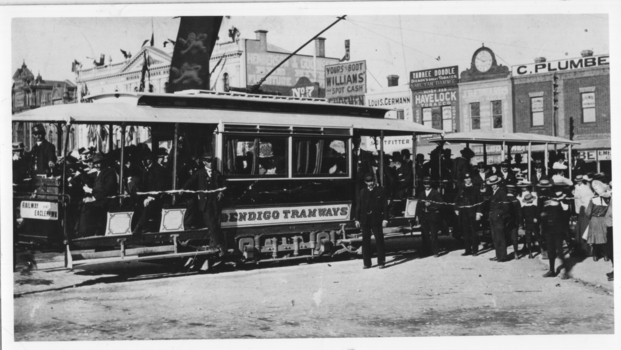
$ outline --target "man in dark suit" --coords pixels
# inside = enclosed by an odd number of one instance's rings
[[[224,194],[221,190],[216,192],[198,193],[198,205],[199,209],[202,213],[204,221],[209,231],[211,239],[210,244],[211,247],[220,249],[220,255],[223,256],[226,251],[226,241],[221,230],[221,223],[222,201]],[[182,188],[185,190],[211,191],[224,188],[224,177],[212,166],[213,158],[211,154],[205,153],[201,158],[204,166],[194,173],[186,182]]]
[[[458,217],[458,220],[465,243],[465,251],[462,256],[472,255],[475,256],[478,254],[478,239],[477,234],[479,225],[478,224],[482,216],[481,205],[483,201],[479,187],[473,185],[472,181],[472,177],[470,173],[464,173],[463,185],[459,187],[458,193],[455,199],[455,213]]]
[[[516,178],[512,171],[508,170],[510,166],[509,161],[502,161],[500,165],[500,172],[498,173],[499,177],[501,177],[503,186],[504,185],[515,185],[517,182]]]
[[[496,252],[496,257],[489,259],[493,261],[503,262],[507,261],[507,254],[505,232],[505,227],[506,221],[510,215],[510,209],[509,200],[504,189],[501,188],[502,179],[496,175],[491,175],[487,181],[487,185],[491,186],[492,192],[489,205],[489,218],[490,228]]]
[[[169,190],[171,184],[167,181],[167,172],[162,165],[156,161],[158,155],[146,150],[141,153],[141,157],[144,168],[141,175],[140,183],[134,189],[133,196],[137,191],[144,192],[150,192],[155,191],[159,192]],[[139,235],[148,230],[153,229],[149,224],[150,220],[157,222],[160,221],[161,212],[164,201],[163,194],[148,195],[143,201],[137,200],[139,207],[142,202],[142,208],[138,222],[132,232],[135,235]]]
[[[387,200],[384,188],[376,185],[373,174],[368,174],[363,178],[367,187],[361,190],[356,208],[355,223],[357,228],[362,228],[362,233],[363,239],[362,246],[364,269],[370,268],[372,264],[371,258],[372,254],[371,247],[371,234],[375,237],[378,258],[377,259],[379,268],[383,269],[385,265],[385,257],[383,227],[387,226],[388,215]]]
[[[371,153],[360,148],[361,140],[360,136],[357,136],[352,139],[353,150],[352,148],[353,177],[351,178],[355,179],[354,194],[355,199],[354,203],[357,203],[357,199],[359,195],[361,190],[366,187],[364,179],[367,174],[374,173],[373,168],[373,158]]]
[[[572,173],[574,176],[581,175],[585,175],[586,173],[585,165],[584,156],[583,154],[578,154],[576,151],[572,156]]]
[[[431,181],[430,177],[425,177],[423,181],[424,190],[417,196],[418,202],[416,209],[416,215],[421,225],[421,231],[423,243],[423,249],[425,255],[433,254],[437,258],[439,255],[439,251],[437,239],[438,231],[441,228],[440,207],[439,203],[443,201],[442,197],[439,192],[432,188],[431,187]]]
[[[522,215],[520,202],[516,196],[518,192],[519,188],[512,184],[506,184],[507,197],[510,203],[510,215],[506,222],[506,238],[510,237],[513,245],[514,251],[514,257],[516,260],[520,259],[518,247],[518,229],[522,222]]]
[[[80,219],[78,225],[78,233],[80,237],[99,235],[103,235],[106,227],[106,214],[112,199],[108,198],[117,194],[118,186],[117,175],[110,165],[109,159],[105,158],[101,153],[97,153],[93,159],[93,165],[97,172],[97,174],[94,180],[92,189],[85,186],[85,190],[89,191],[85,195],[81,209]]]
[[[563,248],[564,230],[565,228],[564,221],[566,217],[563,212],[562,201],[551,189],[554,187],[562,192],[562,185],[557,187],[548,180],[542,180],[536,186],[541,189],[542,194],[539,198],[539,209],[541,220],[541,230],[544,234],[547,247],[547,254],[549,262],[549,270],[542,276],[547,278],[556,276],[555,263],[556,257],[560,258],[566,270],[561,279],[569,279],[569,267],[564,256]]]
[[[544,173],[543,168],[543,164],[540,162],[535,162],[534,166],[535,170],[535,171],[531,176],[530,182],[534,185],[538,184],[540,180],[549,180],[548,176]]]
[[[36,124],[32,129],[32,133],[35,139],[36,143],[32,148],[30,152],[27,152],[26,158],[27,156],[31,176],[43,175],[47,175],[55,165],[57,159],[56,156],[55,146],[46,140],[45,137],[46,132],[44,126],[41,124]]]

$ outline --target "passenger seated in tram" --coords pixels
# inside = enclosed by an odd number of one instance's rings
[[[141,153],[141,158],[144,168],[140,182],[140,187],[136,189],[141,192],[161,192],[172,189],[171,182],[167,181],[168,176],[165,170],[157,159],[163,157],[163,153],[157,154],[146,150]],[[140,196],[138,202],[141,211],[138,216],[138,221],[135,227],[131,232],[135,235],[139,235],[146,231],[156,229],[149,222],[159,223],[160,219],[162,206],[165,204],[167,194],[162,193],[150,194],[145,197]],[[134,191],[133,196],[137,195]]]
[[[112,199],[107,197],[116,195],[118,190],[117,175],[111,167],[110,159],[105,158],[103,154],[97,153],[93,159],[93,165],[95,170],[96,176],[94,180],[92,189],[88,187],[84,188],[86,193],[81,207],[77,233],[78,237],[82,237],[98,235],[103,235],[106,225],[106,216]]]
[[[13,184],[20,184],[23,180],[27,178],[28,174],[28,165],[24,157],[24,151],[25,147],[23,143],[13,143],[12,147],[13,155],[12,169],[13,171]]]

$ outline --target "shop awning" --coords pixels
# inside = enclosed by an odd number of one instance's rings
[[[517,145],[528,145],[530,142],[532,145],[555,144],[569,144],[576,145],[581,143],[558,137],[538,134],[516,133],[497,133],[482,131],[477,131],[475,132],[467,132],[448,134],[441,137],[433,137],[427,141],[432,142],[468,143],[478,144],[477,143]]]

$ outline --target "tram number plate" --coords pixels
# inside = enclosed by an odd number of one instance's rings
[[[20,214],[22,218],[36,219],[41,220],[58,220],[59,211],[58,208],[58,203],[47,202],[33,201],[22,201],[20,208]]]

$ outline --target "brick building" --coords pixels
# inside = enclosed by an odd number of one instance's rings
[[[537,58],[534,63],[512,67],[512,79],[514,102],[514,132],[535,133],[562,137],[580,142],[574,149],[584,156],[587,163],[587,170],[595,172],[603,171],[609,173],[611,169],[610,80],[609,55],[593,56],[593,51],[585,50],[580,58],[546,62],[545,58]],[[554,87],[556,83],[558,106],[555,120],[554,105]],[[560,149],[568,160],[567,149]]]

